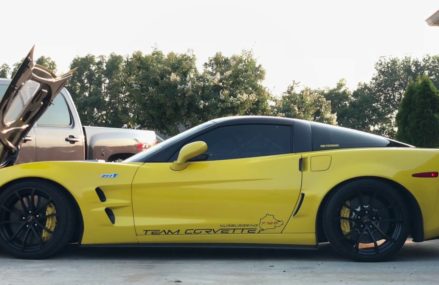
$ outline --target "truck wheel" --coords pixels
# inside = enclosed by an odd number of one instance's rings
[[[405,204],[397,189],[386,183],[378,180],[368,179],[354,181],[347,184],[338,189],[330,199],[325,207],[323,215],[323,228],[327,238],[336,251],[342,255],[358,261],[379,261],[391,258],[395,254],[399,251],[404,244],[408,235],[409,227],[408,212]]]
[[[73,206],[60,187],[49,182],[38,180],[28,180],[19,182],[6,187],[0,194],[0,248],[18,258],[40,259],[46,258],[56,253],[68,244],[73,235],[76,222],[75,212]]]

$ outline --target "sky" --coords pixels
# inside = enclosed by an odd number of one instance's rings
[[[23,57],[32,46],[36,45],[35,58],[42,55],[49,56],[57,62],[59,72],[67,71],[70,63],[74,57],[88,54],[103,55],[114,53],[128,55],[135,51],[150,52],[155,48],[167,52],[193,52],[197,57],[199,67],[218,51],[228,56],[250,50],[266,71],[265,85],[275,94],[282,94],[293,81],[314,88],[332,87],[341,79],[345,79],[351,89],[356,87],[359,82],[366,82],[373,76],[375,63],[380,57],[407,56],[421,57],[427,54],[439,54],[439,27],[430,27],[424,21],[439,8],[439,2],[435,0],[400,1],[390,0],[317,0],[288,1],[274,0],[267,1],[249,0],[77,0],[21,0],[17,1],[3,1],[1,5],[0,20],[3,26],[0,43],[0,63],[13,64]]]

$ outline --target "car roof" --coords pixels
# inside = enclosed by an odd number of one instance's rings
[[[297,121],[302,121],[296,119],[280,117],[268,116],[228,116],[230,117],[216,118],[211,121],[217,124],[233,124],[238,123],[236,124],[244,123],[271,124],[289,124],[289,125]]]

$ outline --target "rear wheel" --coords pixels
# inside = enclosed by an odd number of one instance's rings
[[[0,193],[0,248],[17,257],[24,258],[45,258],[54,254],[66,245],[72,237],[74,228],[76,221],[73,207],[61,188],[49,182],[37,180],[29,180],[16,183],[9,186]]]
[[[336,251],[345,256],[360,261],[378,261],[390,258],[401,249],[408,235],[409,226],[407,209],[403,200],[396,189],[390,185],[381,181],[370,179],[365,179],[352,182],[343,186],[337,190],[328,202],[324,210],[323,221],[323,228],[327,238]]]

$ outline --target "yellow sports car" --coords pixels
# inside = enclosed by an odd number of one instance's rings
[[[153,246],[159,244],[176,245],[269,246],[305,246],[316,247],[319,243],[329,241],[340,254],[356,260],[373,261],[391,258],[403,245],[409,235],[417,242],[439,237],[438,193],[439,151],[431,149],[418,149],[397,141],[353,130],[306,121],[284,118],[251,116],[216,119],[188,130],[120,163],[80,162],[41,162],[4,167],[0,172],[0,247],[5,251],[20,258],[44,258],[56,253],[69,243],[88,245],[136,244]],[[23,121],[28,128],[35,120],[27,114],[41,108],[42,96],[44,90],[53,95],[58,87],[51,87],[56,78],[42,80],[37,76],[29,76],[44,87],[35,92],[39,97],[32,99],[35,104],[11,120],[5,120],[9,102],[20,89],[20,81],[15,80],[0,104],[2,123],[9,133],[1,133],[2,159],[7,156],[9,162],[18,149],[17,144],[26,133]]]

